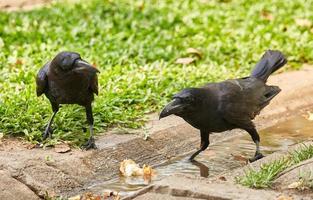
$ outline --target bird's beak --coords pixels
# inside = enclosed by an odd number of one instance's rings
[[[99,74],[99,70],[87,62],[83,60],[79,59],[75,61],[76,68],[73,70],[80,71],[87,71],[85,70],[97,73],[98,72]]]
[[[166,117],[172,114],[178,114],[182,112],[186,106],[187,105],[182,104],[181,100],[179,99],[174,99],[174,100],[169,103],[169,104],[165,106],[163,110],[162,110],[160,114],[159,119]]]

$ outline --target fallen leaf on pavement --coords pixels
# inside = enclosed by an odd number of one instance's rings
[[[28,149],[32,149],[36,147],[38,145],[36,144],[29,144],[25,147]]]
[[[71,151],[71,149],[68,144],[56,144],[54,147],[54,151],[58,153],[65,153]]]
[[[193,48],[188,48],[187,51],[188,54],[193,54],[198,56],[198,57],[202,58],[203,55],[201,51],[197,49]]]
[[[307,120],[312,121],[313,121],[313,113],[309,111],[306,113],[308,113]]]
[[[74,196],[67,199],[69,200],[80,200],[81,198],[81,196],[79,195]]]
[[[245,157],[241,155],[237,155],[231,154],[232,155],[234,160],[246,163],[248,162],[248,159]]]
[[[186,57],[184,58],[178,58],[175,63],[178,64],[187,64],[185,65],[193,63],[195,60],[195,59],[190,57]]]
[[[312,22],[310,20],[306,19],[295,19],[295,21],[298,26],[305,27],[311,27],[312,26]]]
[[[299,188],[302,184],[302,182],[301,181],[298,181],[294,182],[288,185],[288,188],[291,189],[295,189]]]
[[[293,198],[289,196],[286,196],[282,195],[280,196],[275,200],[293,200]]]
[[[85,193],[82,197],[81,200],[101,200],[101,196],[99,195],[94,195],[93,193],[89,192]]]
[[[104,199],[110,199],[119,200],[120,198],[119,194],[117,193],[119,192],[113,191],[107,190],[109,191],[105,191],[103,195]]]

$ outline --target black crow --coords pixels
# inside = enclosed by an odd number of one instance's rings
[[[221,132],[237,128],[247,131],[256,145],[256,152],[254,158],[249,160],[252,162],[264,156],[260,153],[259,144],[260,140],[259,135],[252,120],[258,115],[263,108],[268,105],[273,98],[281,91],[279,87],[266,85],[266,81],[271,74],[287,63],[285,56],[279,51],[267,50],[261,59],[256,65],[249,77],[228,80],[217,83],[209,83],[200,88],[188,88],[183,90],[174,96],[172,101],[160,112],[160,119],[173,114],[181,117],[187,122],[195,128],[200,129],[201,139],[200,149],[193,154],[189,159],[192,160],[202,151],[203,151],[209,146],[209,135],[213,132]]]
[[[87,120],[90,127],[90,137],[88,141],[84,146],[87,149],[92,148],[96,148],[93,136],[93,125],[92,102],[94,99],[94,94],[98,94],[98,81],[97,76],[98,70],[87,62],[80,58],[80,54],[73,52],[60,52],[50,61],[43,66],[39,71],[36,78],[37,90],[37,96],[44,94],[49,100],[52,106],[53,114],[44,131],[43,136],[44,141],[48,136],[51,137],[52,131],[51,126],[53,119],[58,111],[60,104],[77,104],[85,107]]]

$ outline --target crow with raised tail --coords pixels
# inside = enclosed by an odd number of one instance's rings
[[[43,134],[43,141],[49,136],[50,138],[53,131],[51,125],[55,116],[59,109],[59,104],[77,104],[85,107],[87,120],[90,127],[90,136],[88,141],[84,146],[85,149],[96,148],[93,136],[93,123],[94,123],[92,111],[92,102],[94,99],[94,94],[98,95],[98,81],[97,76],[98,70],[80,57],[80,54],[73,52],[60,52],[50,61],[43,66],[39,71],[36,78],[37,92],[37,96],[44,94],[49,100],[52,106],[53,114],[48,123]]]
[[[173,114],[183,118],[187,122],[194,127],[200,130],[201,138],[201,142],[200,149],[193,154],[189,159],[192,160],[202,151],[203,151],[209,146],[209,135],[213,132],[221,132],[238,128],[247,131],[250,135],[256,146],[255,156],[249,160],[252,162],[263,157],[260,151],[259,145],[260,139],[259,135],[252,120],[258,115],[263,108],[267,106],[274,97],[281,91],[279,87],[266,85],[267,80],[270,75],[287,63],[285,56],[279,51],[269,50],[264,53],[261,59],[256,65],[249,77],[236,79],[232,79],[217,83],[209,83],[199,88],[189,88],[185,89],[173,96],[173,100],[167,105],[163,109],[160,114],[160,119]]]

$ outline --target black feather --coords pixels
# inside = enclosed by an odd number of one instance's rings
[[[269,50],[265,52],[261,59],[256,65],[251,74],[251,77],[254,77],[260,79],[265,82],[266,82],[269,76],[277,70],[283,66],[287,63],[287,60],[283,54],[279,51],[271,50]]]

